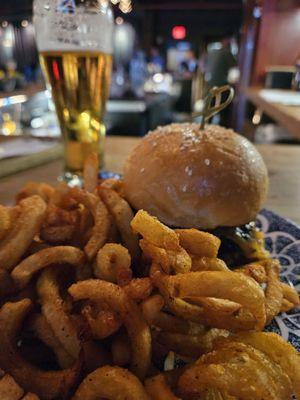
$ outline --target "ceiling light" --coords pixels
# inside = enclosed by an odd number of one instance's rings
[[[21,26],[24,28],[28,27],[29,23],[27,20],[23,20],[21,23]]]

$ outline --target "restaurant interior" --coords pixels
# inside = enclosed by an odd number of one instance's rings
[[[199,121],[207,96],[212,88],[227,85],[234,89],[235,95],[231,104],[210,119],[212,123],[231,128],[261,147],[263,152],[266,145],[273,146],[274,151],[267,152],[265,158],[272,158],[279,146],[296,150],[300,140],[300,6],[299,0],[171,0],[114,0],[111,5],[114,14],[113,61],[110,89],[103,123],[108,139],[115,137],[140,138],[158,126],[182,122]],[[0,175],[3,184],[12,175],[39,165],[47,171],[46,163],[58,159],[61,154],[61,132],[51,95],[51,88],[45,81],[39,58],[33,19],[33,2],[29,0],[0,1]],[[114,168],[121,172],[119,165],[114,165],[114,154],[106,153],[106,170]],[[59,5],[69,11],[78,4],[76,0],[65,0]],[[288,190],[295,192],[295,196],[285,195],[294,199],[299,198],[299,188],[294,186]],[[270,200],[276,203],[277,198],[272,185]],[[288,168],[288,160],[284,160],[280,170]],[[290,216],[300,220],[300,214],[296,211]],[[295,156],[294,175],[299,166]],[[279,185],[284,185],[284,178]]]
[[[0,0],[0,400],[300,400],[300,0]]]

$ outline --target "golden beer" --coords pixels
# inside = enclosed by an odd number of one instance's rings
[[[56,110],[65,144],[65,171],[77,173],[82,171],[85,158],[91,152],[97,152],[103,166],[103,155],[104,151],[103,146],[105,134],[104,116],[106,103],[109,93],[110,81],[112,66],[112,55],[101,52],[85,51],[40,51],[41,62],[46,78],[52,89],[52,97],[55,104]]]

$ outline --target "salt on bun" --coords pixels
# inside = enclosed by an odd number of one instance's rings
[[[215,125],[207,125],[203,131],[198,124],[183,123],[185,124],[173,124],[159,128],[145,136],[129,157],[124,167],[124,184],[126,197],[134,209],[143,209],[155,216],[164,223],[172,227],[207,229],[212,229],[222,226],[237,226],[245,224],[254,219],[264,203],[268,188],[268,176],[266,167],[262,158],[256,149],[246,138],[239,135],[232,130]]]

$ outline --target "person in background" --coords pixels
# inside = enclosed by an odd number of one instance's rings
[[[143,87],[147,77],[147,66],[145,53],[141,50],[136,50],[130,62],[129,67],[129,74],[132,86],[137,96],[137,97],[141,97],[145,94],[144,93]]]
[[[221,40],[221,48],[215,49],[208,51],[206,55],[205,66],[205,79],[208,87],[221,86],[228,84],[228,76],[230,69],[236,66],[237,62],[231,51],[230,45],[231,41],[230,37],[226,37]]]
[[[160,53],[159,49],[156,47],[152,47],[150,53],[150,64],[152,64],[153,68],[155,71],[156,72],[163,72],[165,68],[165,63],[164,59]]]
[[[193,74],[195,72],[196,72],[198,66],[198,62],[196,58],[195,53],[193,50],[188,50],[186,54],[186,57],[184,61],[182,61],[181,66],[181,71]]]
[[[206,90],[208,91],[210,88],[223,86],[233,82],[229,82],[229,73],[237,64],[237,62],[231,51],[231,38],[226,37],[221,40],[221,44],[220,48],[216,48],[208,51],[206,55],[204,63],[205,81]],[[227,127],[230,125],[231,110],[230,106],[225,109],[217,116],[218,120],[212,121]],[[224,100],[227,95],[224,95]]]

